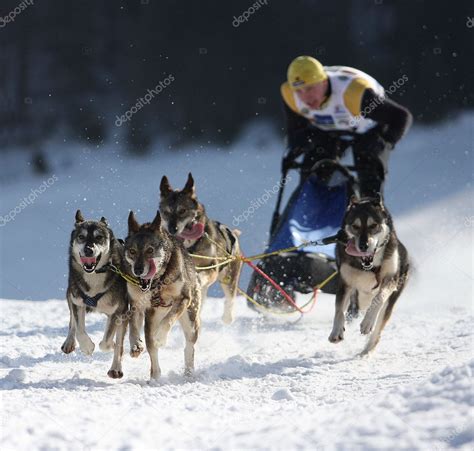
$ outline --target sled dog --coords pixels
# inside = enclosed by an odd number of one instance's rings
[[[240,255],[239,239],[240,231],[236,229],[232,230],[222,224],[207,217],[205,208],[197,199],[194,180],[190,172],[185,187],[181,190],[173,190],[166,176],[162,178],[160,186],[160,210],[163,220],[163,224],[167,231],[182,241],[186,249],[192,254],[213,258],[192,257],[197,267],[212,266],[224,260],[218,259],[229,255],[236,256]],[[202,300],[206,299],[208,288],[218,280],[225,295],[224,313],[222,318],[225,324],[231,324],[234,319],[234,302],[238,286],[242,264],[241,260],[236,259],[228,264],[209,269],[198,271],[201,286]]]
[[[397,237],[390,214],[383,204],[381,197],[363,198],[359,200],[352,196],[343,221],[342,231],[345,236],[345,243],[338,243],[336,253],[337,264],[340,275],[340,281],[336,296],[334,324],[328,341],[336,343],[344,339],[345,314],[351,298],[356,302],[358,308],[366,311],[360,326],[361,334],[371,334],[361,355],[367,354],[375,348],[379,341],[382,331],[390,317],[394,306],[405,286],[409,271],[409,263],[407,250]]]
[[[124,270],[137,280],[137,284],[127,283],[130,305],[130,345],[132,357],[137,357],[143,350],[143,345],[140,339],[140,330],[145,318],[145,340],[151,363],[150,375],[152,380],[160,377],[161,372],[158,360],[158,349],[166,344],[168,335],[174,323],[178,320],[182,327],[186,341],[185,350],[185,374],[190,375],[194,368],[194,346],[198,337],[200,326],[200,312],[201,300],[199,284],[193,262],[180,241],[170,235],[161,225],[161,217],[159,211],[151,223],[139,225],[132,211],[128,219],[128,235],[125,241]]]
[[[73,351],[76,345],[76,337],[82,353],[89,355],[93,353],[95,345],[87,334],[85,327],[85,320],[86,312],[94,312],[105,313],[108,317],[104,336],[98,347],[103,351],[114,350],[113,362],[108,374],[110,378],[121,378],[123,374],[121,365],[124,337],[126,332],[127,322],[123,320],[123,316],[128,310],[125,281],[115,273],[108,271],[98,272],[108,263],[112,263],[117,266],[121,266],[122,252],[122,246],[114,236],[104,217],[99,221],[84,220],[82,213],[78,210],[75,217],[75,226],[71,235],[69,251],[69,281],[66,295],[70,314],[69,329],[68,335],[61,348],[63,352],[67,354]]]

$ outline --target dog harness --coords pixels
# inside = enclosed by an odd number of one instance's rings
[[[227,253],[232,254],[234,251],[235,245],[237,240],[232,231],[227,226],[223,224],[218,221],[214,221],[217,226],[218,231],[220,232],[224,239],[226,243],[226,249]]]
[[[84,304],[89,307],[96,308],[98,302],[102,297],[105,293],[106,292],[101,292],[92,297],[79,290],[80,291],[80,295],[83,300]]]

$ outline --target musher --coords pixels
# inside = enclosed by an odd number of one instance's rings
[[[287,139],[288,151],[283,159],[282,168],[284,173],[293,166],[301,156],[303,169],[310,170],[317,161],[328,158],[337,161],[342,157],[348,147],[352,147],[355,168],[358,175],[361,196],[373,196],[378,193],[382,193],[387,168],[389,153],[409,129],[412,122],[412,115],[407,109],[387,97],[385,90],[375,79],[360,70],[343,66],[324,66],[315,58],[308,56],[300,56],[292,61],[288,69],[287,80],[281,87],[281,92],[284,102],[287,121]],[[324,166],[319,170],[324,180]],[[401,80],[405,83],[408,79],[405,75]]]

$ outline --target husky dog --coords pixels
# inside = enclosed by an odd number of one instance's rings
[[[70,313],[69,331],[66,339],[61,348],[64,353],[69,354],[75,349],[77,337],[81,351],[88,356],[93,353],[95,345],[85,331],[85,314],[90,311],[104,313],[108,316],[106,328],[103,338],[99,345],[102,351],[114,350],[113,364],[107,374],[112,378],[119,378],[123,376],[121,364],[124,337],[126,332],[127,323],[124,319],[128,308],[126,287],[123,279],[115,273],[103,271],[99,273],[100,269],[109,262],[117,266],[121,266],[122,252],[122,246],[115,238],[104,217],[99,221],[85,221],[79,209],[75,217],[75,227],[71,235],[69,253],[69,277],[67,293],[67,300]]]
[[[164,227],[173,235],[182,241],[189,253],[210,257],[224,257],[230,254],[234,256],[240,255],[239,240],[240,231],[236,229],[231,230],[226,226],[207,217],[204,206],[197,199],[195,189],[194,180],[190,172],[184,190],[173,190],[166,176],[162,178],[160,186],[160,209],[163,219]],[[231,324],[234,319],[234,303],[242,265],[242,260],[236,259],[230,263],[216,268],[205,270],[200,270],[198,274],[201,286],[202,301],[206,300],[208,288],[218,280],[226,297],[223,318],[224,323]],[[194,262],[196,266],[213,266],[223,260],[193,257]]]
[[[345,314],[351,298],[356,301],[357,307],[367,311],[360,327],[361,334],[371,334],[362,355],[367,354],[375,348],[379,341],[381,333],[391,315],[394,306],[406,283],[409,271],[409,262],[406,248],[398,239],[389,213],[384,206],[381,197],[375,198],[363,198],[359,200],[353,197],[346,211],[343,222],[342,231],[346,239],[344,244],[338,242],[336,254],[338,267],[340,274],[340,282],[336,296],[336,307],[333,328],[328,341],[335,343],[343,341]]]
[[[145,316],[145,340],[151,363],[151,379],[159,379],[161,372],[158,360],[158,349],[166,344],[167,338],[172,326],[178,319],[182,327],[186,341],[185,352],[185,374],[190,375],[194,368],[194,346],[198,337],[200,326],[200,308],[201,304],[200,289],[195,269],[192,260],[180,242],[161,227],[161,217],[159,211],[151,224],[147,223],[140,226],[135,219],[134,213],[130,212],[128,220],[128,236],[125,241],[125,251],[124,268],[127,273],[137,279],[137,284],[127,284],[127,288],[131,307],[130,330],[130,344],[132,357],[136,357],[144,350],[139,333]]]

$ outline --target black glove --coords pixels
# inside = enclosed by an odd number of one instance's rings
[[[382,153],[386,149],[392,150],[394,145],[386,141],[378,131],[370,131],[362,135],[359,139],[359,145],[363,148],[365,148],[368,152],[372,152],[376,154]]]

